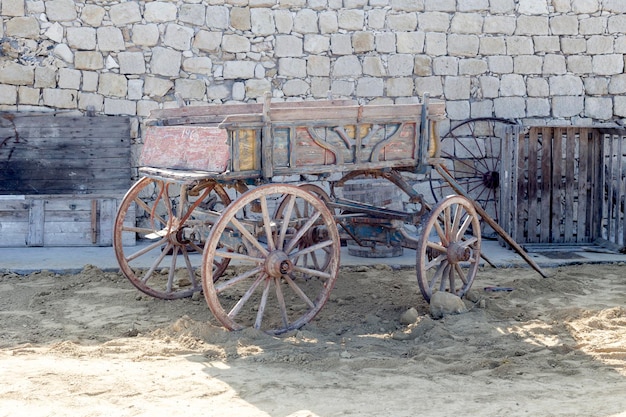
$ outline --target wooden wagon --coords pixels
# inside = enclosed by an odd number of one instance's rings
[[[317,314],[328,299],[338,276],[342,238],[346,237],[363,247],[383,245],[415,249],[418,286],[427,301],[435,291],[447,291],[463,296],[470,288],[478,270],[481,242],[479,219],[471,200],[460,195],[449,196],[431,208],[414,189],[410,178],[429,169],[438,156],[437,122],[444,118],[445,105],[425,98],[423,104],[359,105],[351,101],[323,101],[284,103],[237,104],[188,107],[153,112],[147,125],[140,163],[141,179],[128,191],[118,210],[114,234],[114,248],[122,271],[138,289],[152,296],[165,299],[188,297],[201,291],[215,317],[229,330],[251,326],[276,334],[301,327]],[[398,188],[400,197],[392,208],[346,198],[346,186],[365,178],[377,178]],[[137,246],[124,245],[137,237]]]

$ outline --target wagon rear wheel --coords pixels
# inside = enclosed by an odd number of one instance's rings
[[[446,291],[457,295],[461,297],[465,295],[472,285],[478,269],[480,257],[481,240],[479,219],[471,202],[462,196],[449,196],[438,203],[433,209],[423,229],[423,233],[419,239],[416,255],[416,267],[418,284],[424,298],[429,302],[433,293],[437,291]]]
[[[301,327],[312,319],[321,309],[328,298],[337,278],[340,252],[340,240],[333,216],[322,201],[309,192],[296,186],[268,184],[255,188],[243,194],[226,209],[211,231],[203,259],[203,284],[206,301],[216,318],[228,329],[237,330],[247,327],[253,327],[272,334],[278,334]],[[299,261],[307,254],[328,248],[328,261],[321,265],[300,266]],[[230,259],[232,267],[218,282],[214,282],[212,264]],[[308,207],[307,216],[302,215],[302,207]],[[277,212],[273,208],[282,202],[282,208]],[[312,235],[317,237],[312,241],[308,238]],[[237,251],[237,241],[242,242]]]
[[[231,202],[223,187],[216,183],[206,183],[199,185],[185,185],[144,177],[134,184],[122,200],[116,217],[113,240],[116,257],[123,273],[136,288],[153,297],[164,299],[177,299],[191,296],[195,292],[202,291],[200,275],[201,258],[210,228],[223,209]],[[228,260],[214,265],[214,277],[218,278],[228,265]]]

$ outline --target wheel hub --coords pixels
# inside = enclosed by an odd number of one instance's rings
[[[293,269],[293,263],[289,259],[286,253],[282,251],[274,251],[268,255],[265,264],[265,270],[267,274],[273,277],[278,278],[285,274],[290,273]]]
[[[461,246],[458,242],[453,242],[448,246],[447,251],[447,257],[449,262],[453,264],[470,260],[471,252],[470,248]]]
[[[485,187],[491,189],[495,189],[499,187],[500,177],[499,173],[495,171],[490,171],[482,174],[482,182]]]

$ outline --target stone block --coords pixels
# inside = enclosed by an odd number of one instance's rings
[[[305,81],[301,79],[293,79],[286,81],[283,85],[282,90],[285,96],[294,97],[303,96],[307,94],[310,88],[309,84]]]
[[[615,116],[624,117],[626,117],[626,96],[616,96],[613,98],[614,102],[614,112]]]
[[[369,30],[380,30],[384,29],[386,22],[386,10],[382,9],[375,9],[367,11],[367,26]]]
[[[610,54],[614,52],[613,48],[614,42],[614,37],[612,36],[593,35],[587,39],[587,54],[593,55]]]
[[[345,56],[338,57],[332,66],[331,71],[331,75],[334,77],[357,77],[362,75],[362,69],[361,64],[357,56],[353,55]]]
[[[194,57],[185,59],[182,64],[182,69],[189,73],[206,75],[210,75],[212,70],[212,62],[211,58],[207,57]]]
[[[324,12],[321,12],[319,16],[319,21],[320,33],[323,34],[336,33],[339,29],[337,13],[333,11],[328,11]]]
[[[363,59],[363,74],[368,76],[377,77],[382,77],[386,75],[386,71],[382,59],[378,56],[364,56]],[[410,72],[413,73],[413,71]]]
[[[443,33],[435,32],[425,33],[425,48],[424,52],[428,55],[433,57],[447,55],[447,38],[448,40],[447,34]]]
[[[3,0],[0,5],[1,5],[1,12],[0,12],[2,16],[12,16],[10,17],[24,16],[25,13],[24,0]]]
[[[110,18],[113,25],[118,27],[126,25],[133,23],[141,22],[142,17],[138,2],[130,1],[128,2],[124,2],[117,4],[112,5],[109,11]]]
[[[103,20],[106,13],[106,10],[101,6],[93,4],[86,4],[81,11],[80,17],[81,21],[85,24],[93,27],[97,27],[101,25]]]
[[[51,40],[57,43],[62,43],[64,40],[64,29],[62,25],[57,22],[55,22],[46,30],[44,34],[44,38],[46,37]],[[2,34],[2,27],[0,27],[0,34]]]
[[[531,97],[526,99],[526,117],[550,117],[551,109],[550,102],[548,98],[543,98]]]
[[[488,56],[487,60],[490,71],[497,74],[505,74],[513,72],[513,57],[504,55],[500,55],[498,56]]]
[[[479,47],[479,54],[484,56],[497,55],[506,55],[506,45],[504,37],[495,37],[481,37]]]
[[[144,83],[143,79],[128,79],[128,85],[127,98],[131,100],[140,100],[143,96],[143,87]]]
[[[398,77],[409,76],[413,74],[413,66],[414,60],[413,55],[407,54],[396,54],[389,56],[387,64],[388,75],[394,77]]]
[[[276,37],[275,48],[275,57],[299,57],[303,56],[303,39],[299,37],[291,35],[280,35]]]
[[[244,36],[236,34],[224,34],[222,40],[222,50],[225,52],[234,53],[245,52],[249,52],[251,45],[249,39]]]
[[[614,95],[621,95],[626,94],[626,74],[620,74],[610,77],[608,88],[608,93]]]
[[[578,116],[583,112],[584,108],[584,96],[556,96],[552,98],[552,117],[564,117],[566,118]]]
[[[447,32],[449,29],[451,20],[451,16],[449,13],[437,12],[426,12],[418,14],[418,28],[423,31],[428,33],[431,32]]]
[[[121,74],[144,74],[146,71],[146,65],[143,52],[120,52],[118,55],[118,60]]]
[[[56,72],[54,68],[48,67],[39,66],[34,69],[34,88],[42,88],[46,87],[51,88],[56,88]],[[0,84],[8,84],[4,79],[2,79],[3,71],[0,71]],[[28,82],[23,85],[28,85],[32,83],[32,79],[28,78]]]
[[[446,113],[447,117],[451,120],[464,120],[470,118],[470,102],[467,100],[462,100],[460,101],[446,101]]]
[[[599,120],[610,120],[613,116],[613,99],[610,97],[591,97],[587,96],[585,99],[585,107],[584,116]]]
[[[598,0],[572,0],[572,11],[576,14],[593,14],[599,11],[600,6]]]
[[[466,34],[481,34],[483,30],[483,21],[484,19],[482,15],[478,13],[456,13],[452,19],[451,24],[451,30],[453,33]]]
[[[250,10],[251,16],[251,31],[256,35],[264,36],[273,35],[275,32],[275,25],[272,10],[267,8],[255,8]],[[214,28],[210,24],[209,27]]]
[[[456,12],[456,0],[424,0],[424,10],[428,12],[429,11]]]
[[[550,93],[548,81],[544,78],[541,77],[533,78],[528,77],[526,81],[527,96],[532,97],[548,97]]]
[[[559,54],[546,54],[543,59],[543,64],[542,73],[545,75],[553,75],[566,74],[567,70],[566,60],[564,56]]]
[[[413,96],[414,82],[412,78],[408,77],[400,77],[398,78],[390,78],[386,80],[386,88],[387,96],[392,97],[408,97]]]
[[[515,35],[525,36],[548,35],[550,32],[549,24],[549,20],[547,16],[534,16],[522,15],[518,17],[516,24]]]
[[[519,0],[518,9],[519,14],[539,15],[543,15],[549,12],[546,0]]]
[[[333,80],[331,84],[331,92],[332,96],[336,98],[345,97],[350,97],[353,95],[355,88],[354,81],[340,80]]]
[[[31,66],[23,65],[10,61],[5,61],[2,66],[0,73],[0,84],[19,85],[25,85],[32,86],[34,82],[35,72],[35,67]]]
[[[48,21],[55,21],[64,22],[76,20],[77,16],[76,6],[74,1],[70,0],[50,0],[45,2],[45,11]]]
[[[136,101],[108,98],[104,98],[104,113],[108,115],[128,115],[132,116],[136,115]]]
[[[541,53],[560,52],[561,50],[560,48],[561,46],[559,37],[555,36],[533,36],[534,45],[534,49],[536,53]]]
[[[5,32],[6,36],[18,38],[37,39],[39,36],[40,29],[38,20],[34,17],[26,16],[28,17],[15,17],[10,19],[5,22],[6,27]]]
[[[273,15],[274,19],[274,23],[276,28],[277,33],[282,34],[290,34],[292,31],[294,25],[293,21],[293,17],[290,11],[281,9],[279,10],[275,10]]]
[[[542,74],[543,60],[542,56],[528,55],[521,55],[513,57],[514,69],[513,71],[518,74]]]
[[[479,41],[479,37],[475,35],[467,35],[449,34],[448,37],[448,54],[452,56],[463,56],[467,57],[472,56],[477,56],[480,42]]]
[[[250,79],[254,78],[256,63],[249,61],[225,61],[224,64],[224,70],[223,77],[226,79]]]
[[[414,74],[419,77],[425,77],[433,75],[432,59],[429,55],[416,55],[414,61]]]
[[[40,89],[24,86],[17,87],[17,91],[18,96],[17,101],[13,101],[12,103],[3,103],[6,104],[12,104],[16,103],[20,105],[39,105],[39,101],[41,92]],[[5,95],[2,89],[7,87],[12,88],[16,88],[15,86],[0,85],[0,97],[4,97]],[[12,99],[9,96],[8,99]]]
[[[191,47],[191,42],[194,35],[194,30],[188,27],[176,24],[171,23],[167,24],[163,40],[163,44],[164,46],[173,48],[180,51],[188,51]]]
[[[247,97],[252,98],[259,98],[263,97],[266,92],[271,92],[272,88],[271,87],[271,82],[266,79],[249,79],[251,80],[246,80],[245,85],[245,93]]]
[[[470,97],[470,89],[471,81],[469,77],[461,77],[449,76],[445,78],[444,85],[444,93],[446,100],[468,100]]]
[[[550,23],[551,33],[554,35],[578,35],[578,17],[571,15],[558,15],[550,18]]]
[[[337,16],[338,28],[349,31],[358,31],[364,29],[365,14],[363,10],[359,9],[343,9],[338,12]]]
[[[424,0],[392,0],[390,5],[392,10],[410,12],[419,12],[424,11]],[[379,7],[384,7],[388,5],[383,0],[379,0]],[[374,5],[372,4],[373,0],[370,0],[370,5]]]
[[[563,54],[567,55],[571,55],[585,53],[587,44],[585,38],[574,38],[562,37],[561,40],[561,50]]]
[[[96,36],[96,29],[88,27],[68,27],[66,30],[66,36],[69,47],[73,49],[84,50],[95,50],[97,45]]]
[[[515,17],[509,16],[492,15],[485,17],[483,28],[484,33],[489,34],[507,35],[511,35],[514,33],[516,25],[516,21]]]
[[[583,83],[581,78],[577,76],[573,75],[561,75],[559,76],[554,76],[549,78],[550,92],[551,95],[568,96],[573,95],[583,95]]]
[[[479,79],[480,96],[483,98],[494,98],[499,97],[500,85],[500,78],[493,76],[481,76]]]
[[[395,32],[411,32],[416,30],[418,24],[417,15],[414,13],[407,13],[405,14],[391,14],[387,16],[387,24],[388,28]]]
[[[127,80],[125,76],[113,73],[104,73],[100,75],[99,80],[98,93],[99,93],[105,96],[126,97],[127,91]]]
[[[450,75],[454,76],[458,75],[458,63],[459,59],[455,57],[445,56],[440,57],[436,57],[432,59],[433,75]]]
[[[519,74],[506,74],[502,75],[500,85],[500,96],[506,97],[511,96],[526,96],[526,86],[525,81],[523,76]]]
[[[352,48],[352,44],[350,35],[346,34],[331,34],[330,48],[333,55],[352,55],[353,51]]]
[[[330,79],[327,77],[311,77],[311,94],[316,98],[320,98],[327,99],[331,95],[330,90]]]
[[[357,82],[356,91],[356,95],[360,97],[380,97],[384,95],[384,84],[383,79],[379,78],[369,77],[362,77]]]
[[[190,25],[201,27],[205,25],[206,7],[202,4],[181,4],[178,9],[178,18],[180,22],[185,23],[192,24]],[[231,11],[231,24],[232,22],[233,13],[236,10],[250,10],[234,7]],[[241,30],[249,29],[249,11],[248,13],[248,27]]]
[[[626,33],[626,14],[618,14],[620,15],[615,15],[608,18],[608,32],[612,34],[622,34]]]
[[[605,77],[588,77],[584,79],[584,83],[585,91],[587,95],[606,95],[610,93],[608,93],[609,79]]]
[[[77,108],[77,103],[78,91],[74,90],[63,89],[53,88],[55,89],[48,88],[44,88],[42,92],[43,101],[43,105],[54,108],[65,109],[73,109]]]
[[[494,99],[494,112],[496,117],[511,119],[523,118],[526,114],[526,102],[525,98],[521,97],[500,97]]]
[[[318,15],[314,10],[305,8],[296,12],[293,21],[294,21],[293,30],[294,32],[304,34],[314,33],[318,33]]]
[[[148,2],[145,4],[144,17],[145,21],[149,23],[162,23],[175,21],[177,17],[178,11],[177,5],[169,2],[156,1],[154,2]]]
[[[96,33],[98,45],[98,49],[103,52],[114,51],[121,51],[125,49],[125,44],[123,36],[121,30],[118,28],[110,26],[104,26],[96,29]]]
[[[202,30],[197,32],[195,36],[192,44],[193,48],[196,48],[203,51],[213,52],[217,52],[219,50],[222,40],[222,32],[214,31],[213,32]]]
[[[167,48],[158,46],[152,49],[152,55],[150,63],[150,72],[157,75],[169,76],[173,77],[179,75],[182,58],[182,54],[180,52]]]
[[[592,61],[593,72],[597,75],[612,75],[621,74],[624,70],[624,54],[610,54],[608,55],[599,55],[593,56]]]
[[[492,117],[494,112],[493,105],[493,100],[483,100],[478,101],[474,101],[470,103],[470,117],[474,118],[485,117]]]
[[[461,59],[459,62],[459,75],[469,75],[474,76],[487,73],[488,71],[488,65],[486,60],[477,58],[470,58],[468,59]]]
[[[327,36],[316,34],[308,34],[304,36],[304,51],[309,54],[319,54],[328,52],[330,48],[330,38]]]
[[[394,33],[390,32],[384,32],[382,33],[377,33],[375,36],[375,47],[377,52],[384,53],[392,53],[396,52],[396,37]]]
[[[158,27],[156,24],[134,24],[132,31],[132,36],[131,38],[133,43],[139,46],[155,46],[158,44],[160,35]]]
[[[443,84],[442,77],[438,76],[429,76],[427,77],[419,77],[415,78],[415,89],[417,94],[421,96],[428,92],[432,97],[439,97],[443,96]]]
[[[60,68],[58,72],[58,83],[56,87],[64,89],[72,89],[76,90],[80,89],[81,83],[82,73],[78,70],[66,68]]]
[[[418,32],[396,32],[396,40],[397,44],[396,47],[398,53],[421,54],[424,50],[425,33],[420,31]]]
[[[362,53],[369,52],[374,50],[374,34],[371,32],[360,31],[362,32],[357,32],[352,35],[352,47],[355,53]]]
[[[506,39],[507,49],[507,54],[512,56],[513,55],[534,55],[534,47],[532,38],[523,36],[511,36]]]
[[[179,78],[175,80],[174,86],[175,88],[175,93],[180,95],[184,99],[195,99],[199,100],[203,98],[206,90],[206,85],[204,80],[198,79],[183,79]]]
[[[490,0],[490,9],[491,14],[512,14],[515,12],[516,0]],[[570,0],[565,0],[568,1]]]
[[[326,56],[320,55],[310,55],[307,59],[307,75],[311,76],[326,77],[330,76],[330,58]]]
[[[171,80],[164,79],[152,76],[149,76],[144,79],[144,93],[150,97],[162,97],[168,94],[171,89],[173,88],[174,84]]]
[[[607,17],[603,16],[599,17],[582,18],[579,23],[579,31],[581,35],[599,35],[605,33],[608,24]]]
[[[18,91],[18,87],[13,85],[0,84],[0,104],[7,105],[14,105],[18,103],[18,97],[17,93]],[[22,103],[25,104],[39,104],[37,103]]]
[[[87,110],[91,108],[96,112],[102,112],[104,108],[104,97],[99,94],[91,93],[79,92],[78,99],[78,109],[83,110]]]
[[[155,110],[159,109],[159,105],[157,102],[149,100],[139,100],[136,104],[137,114],[138,116],[143,117],[148,117],[153,110]]]

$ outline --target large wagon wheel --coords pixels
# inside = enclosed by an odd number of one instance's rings
[[[428,302],[435,291],[446,291],[457,295],[461,297],[467,293],[473,282],[479,266],[481,241],[479,218],[471,202],[462,196],[448,196],[437,204],[433,209],[423,229],[423,233],[419,239],[416,255],[416,266],[418,285],[424,297]]]
[[[211,231],[204,253],[202,282],[207,303],[215,316],[225,327],[231,330],[253,327],[274,334],[278,334],[301,327],[312,319],[320,310],[328,298],[337,278],[339,266],[340,242],[335,220],[325,204],[311,193],[296,186],[268,184],[250,190],[242,195],[226,209]],[[296,262],[305,255],[329,247],[329,260],[327,265],[303,267]],[[214,282],[212,265],[223,260],[235,260],[234,274],[227,273],[218,282]],[[230,241],[238,236],[246,250],[232,250]],[[270,203],[276,203],[286,201],[277,215],[270,207]],[[309,206],[308,217],[302,217],[295,208]],[[304,244],[312,234],[317,237],[310,245]]]
[[[211,226],[224,208],[230,203],[230,199],[221,185],[213,182],[208,182],[197,185],[183,185],[145,177],[132,186],[121,202],[116,218],[113,239],[116,256],[122,272],[139,290],[153,297],[164,299],[177,299],[191,296],[202,289],[200,275],[201,255]],[[228,265],[228,258],[214,265],[214,278],[219,277]],[[137,246],[124,245],[129,242],[133,243],[138,239]]]
[[[441,156],[445,161],[445,165],[458,185],[497,222],[499,218],[500,173],[502,156],[501,151],[501,144],[504,134],[503,128],[508,125],[516,125],[514,121],[506,119],[489,117],[467,119],[451,128],[441,139]],[[456,194],[449,184],[431,173],[430,184],[433,197],[436,203],[449,194]],[[484,237],[495,237],[497,233],[489,226],[481,220]]]
[[[313,268],[314,270],[323,271],[327,269],[332,259],[333,248],[328,246],[313,251],[304,253],[302,256],[295,259],[296,265],[306,268]],[[299,248],[304,249],[321,242],[326,237],[321,234],[317,233],[318,229],[313,228],[302,238],[299,244]],[[326,205],[330,200],[328,194],[319,186],[312,184],[303,184],[298,187],[304,189],[323,201]],[[299,218],[308,218],[315,212],[315,208],[309,204],[306,200],[302,200],[301,205],[294,205],[295,216]],[[286,196],[280,203],[276,211],[276,218],[282,219],[286,209],[290,202],[289,196]]]

